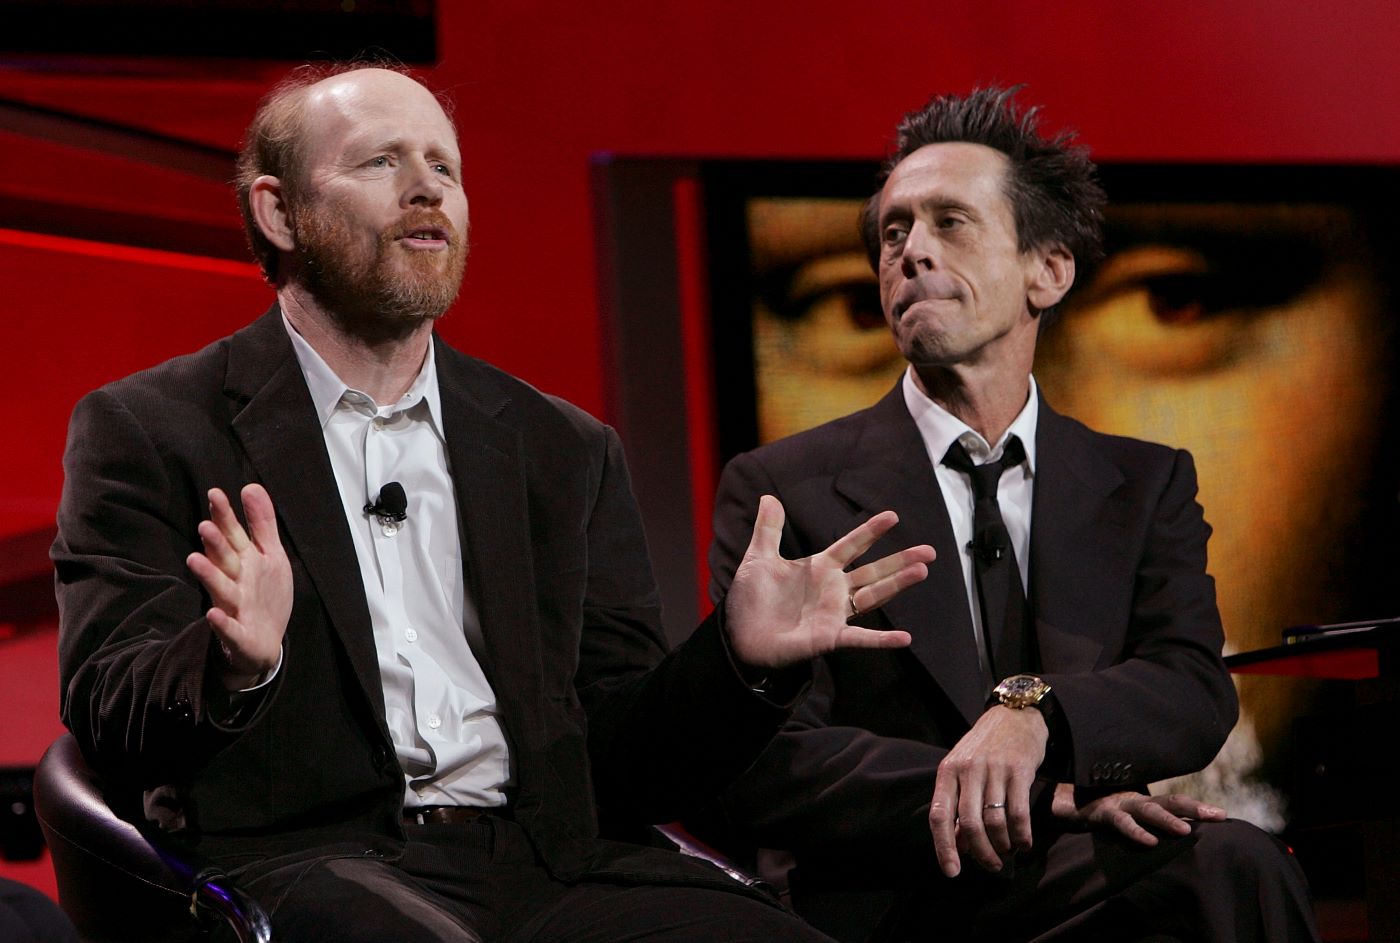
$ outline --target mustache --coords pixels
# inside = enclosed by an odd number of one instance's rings
[[[426,230],[431,231],[448,242],[452,246],[456,246],[462,239],[449,218],[442,211],[432,209],[418,211],[405,217],[388,228],[380,237],[385,241],[393,241],[404,237],[412,233]]]

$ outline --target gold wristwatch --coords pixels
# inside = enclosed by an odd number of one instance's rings
[[[1009,677],[1000,682],[993,691],[994,702],[1015,710],[1029,708],[1042,708],[1042,702],[1052,687],[1040,677],[1029,674],[1018,674]]]

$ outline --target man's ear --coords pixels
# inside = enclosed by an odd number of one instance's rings
[[[280,250],[290,252],[295,246],[289,214],[280,179],[269,175],[264,175],[254,179],[249,192],[249,207],[254,220],[267,240]]]
[[[1073,255],[1062,246],[1054,246],[1048,249],[1036,251],[1036,266],[1031,275],[1031,280],[1027,290],[1027,300],[1033,311],[1043,311],[1056,305],[1065,295],[1073,284],[1075,275],[1075,261]]]

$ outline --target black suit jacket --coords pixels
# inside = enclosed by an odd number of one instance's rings
[[[403,779],[387,728],[371,623],[354,550],[314,407],[276,307],[253,325],[200,351],[106,386],[83,399],[72,417],[54,558],[60,609],[63,719],[118,793],[146,800],[142,814],[176,829],[227,868],[301,850],[394,855],[402,842]],[[668,656],[641,526],[616,434],[577,409],[438,341],[436,352],[448,457],[456,493],[466,585],[479,611],[485,650],[476,652],[495,690],[516,773],[513,811],[554,874],[567,879],[588,873],[705,880],[717,875],[670,855],[599,843],[595,801],[653,821],[673,818],[745,767],[788,714],[749,691],[735,673],[714,620]],[[281,670],[255,712],[229,725],[209,701],[212,633],[203,614],[211,603],[185,565],[212,486],[235,497],[252,480],[270,492],[293,571],[295,596]]]
[[[793,849],[803,865],[865,872],[878,860],[895,865],[931,854],[927,817],[937,763],[984,711],[985,701],[959,553],[926,447],[897,387],[875,406],[736,458],[724,469],[716,505],[712,592],[725,591],[741,558],[761,494],[775,494],[787,510],[782,552],[790,558],[811,554],[874,513],[889,507],[901,521],[872,548],[867,559],[925,542],[938,552],[927,579],[866,617],[867,624],[910,630],[913,646],[903,651],[838,652],[822,660],[811,695],[757,763],[725,797],[731,827],[764,846]],[[1220,656],[1223,639],[1212,580],[1206,573],[1206,543],[1210,531],[1195,500],[1196,477],[1189,454],[1130,439],[1101,435],[1042,404],[1039,412],[1028,591],[1043,670],[1068,726],[1074,782],[1084,786],[1129,788],[1200,768],[1214,756],[1237,717],[1236,695]]]

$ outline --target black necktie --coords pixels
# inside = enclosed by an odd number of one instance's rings
[[[1004,470],[1021,464],[1025,459],[1025,450],[1019,438],[1013,436],[1007,441],[1000,461],[975,465],[960,442],[954,441],[943,458],[944,464],[969,476],[974,496],[973,538],[966,547],[972,554],[982,618],[982,625],[993,681],[1032,669],[1033,656],[1028,647],[1030,640],[1026,625],[1027,613],[1026,600],[1014,549],[997,501],[998,482]]]

